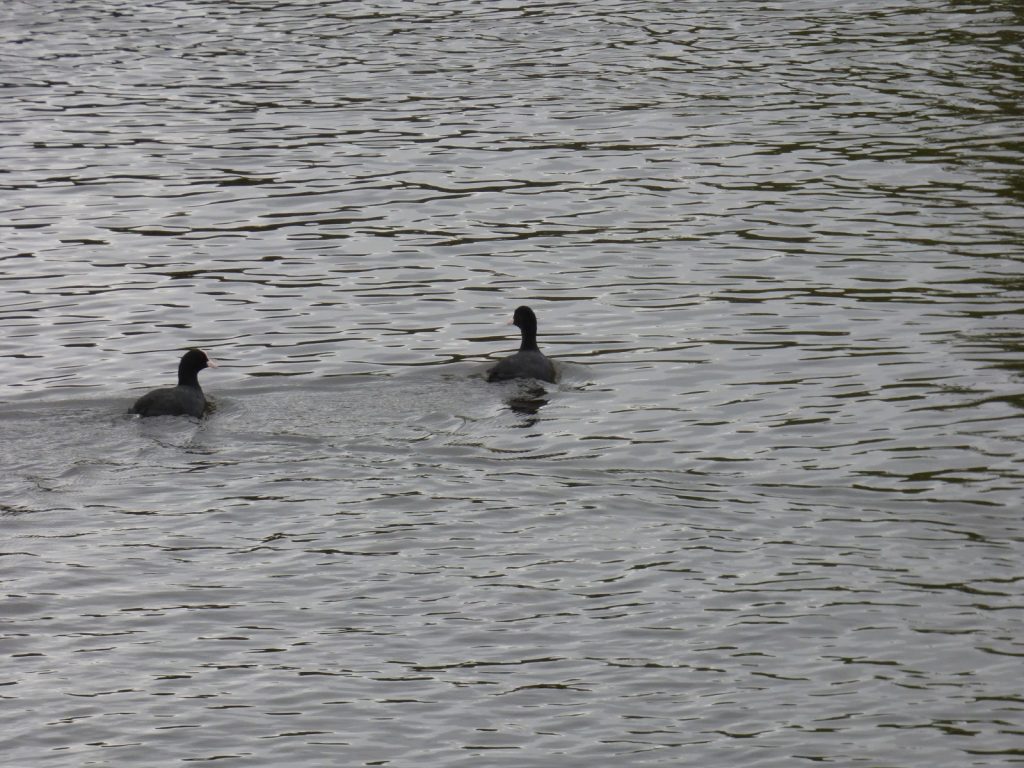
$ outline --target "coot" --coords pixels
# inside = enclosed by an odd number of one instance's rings
[[[214,364],[202,350],[190,348],[180,360],[178,372],[178,386],[156,389],[140,397],[132,407],[131,412],[144,417],[153,416],[175,416],[186,415],[201,418],[206,408],[206,399],[198,382],[198,373],[203,369]]]
[[[501,381],[519,378],[532,378],[549,382],[555,382],[555,369],[552,361],[540,352],[536,342],[537,328],[537,319],[534,312],[528,306],[519,306],[514,313],[512,323],[520,328],[522,337],[521,345],[518,352],[501,360],[488,371],[487,381]]]

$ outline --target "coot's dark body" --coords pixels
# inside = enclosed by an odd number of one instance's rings
[[[131,412],[144,417],[157,416],[180,416],[184,415],[201,418],[206,410],[207,401],[198,382],[198,372],[212,364],[205,353],[197,349],[191,349],[180,359],[177,386],[153,390],[139,398],[132,407]]]
[[[521,306],[515,310],[512,322],[520,328],[522,339],[519,351],[512,355],[501,360],[488,371],[487,380],[493,382],[521,378],[531,378],[554,383],[556,379],[556,372],[552,361],[540,352],[536,341],[537,329],[537,320],[535,314],[529,307]]]

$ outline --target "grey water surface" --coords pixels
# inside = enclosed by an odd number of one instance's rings
[[[165,766],[208,762],[244,766],[844,766],[957,768],[1024,763],[1024,123],[1024,9],[1010,0],[627,2],[356,2],[7,0],[0,7],[0,740],[6,766]],[[221,364],[199,376],[216,410],[205,420],[127,416],[139,393],[171,383],[181,350],[195,345]],[[487,384],[481,371],[518,345],[510,314],[522,302],[538,311],[541,347],[558,361],[558,384]]]

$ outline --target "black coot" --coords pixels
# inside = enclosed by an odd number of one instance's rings
[[[201,418],[206,408],[206,399],[198,382],[198,373],[203,369],[214,364],[202,350],[192,348],[180,359],[177,386],[153,390],[139,398],[132,407],[131,412],[144,417],[153,416],[178,416],[185,415]]]
[[[529,307],[521,306],[515,310],[512,323],[520,328],[522,337],[521,345],[518,352],[501,360],[488,371],[487,380],[492,382],[520,378],[532,378],[549,382],[555,382],[555,369],[552,361],[540,352],[536,342],[537,328],[537,319],[534,313]]]

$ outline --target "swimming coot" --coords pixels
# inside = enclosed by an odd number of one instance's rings
[[[186,415],[198,418],[203,416],[206,406],[206,399],[198,382],[198,372],[209,366],[216,367],[204,352],[198,349],[189,349],[179,363],[177,386],[153,390],[139,398],[132,407],[131,412],[144,417],[153,416],[175,416]]]
[[[487,380],[492,382],[521,378],[532,378],[554,383],[555,379],[555,369],[552,361],[540,352],[536,342],[537,328],[537,320],[533,310],[526,306],[519,306],[514,313],[512,323],[520,328],[522,339],[519,351],[501,360],[487,372]]]

